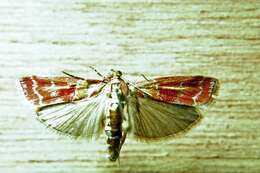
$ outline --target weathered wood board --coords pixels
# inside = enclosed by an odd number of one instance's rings
[[[244,1],[221,0],[217,1],[182,0],[154,1],[98,1],[76,0],[27,0],[23,1],[15,0],[1,0],[0,5],[0,153],[0,172],[5,173],[9,172],[14,173],[46,172],[50,173],[113,172],[181,172],[193,173],[206,172],[247,172],[254,173],[260,172],[260,2],[256,0]],[[65,70],[86,77],[90,76],[97,77],[93,71],[87,67],[93,65],[101,72],[105,74],[112,68],[124,71],[129,79],[134,80],[140,78],[140,73],[150,77],[161,75],[204,75],[218,77],[221,82],[220,92],[215,104],[204,111],[204,118],[199,126],[186,135],[176,139],[148,144],[144,144],[128,138],[122,150],[119,166],[106,160],[105,155],[105,137],[94,143],[73,140],[65,136],[61,136],[46,128],[35,120],[33,111],[27,104],[16,85],[19,77],[30,74],[41,75],[61,75],[60,71]]]

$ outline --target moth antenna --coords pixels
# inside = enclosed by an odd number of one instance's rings
[[[65,71],[62,71],[63,74],[64,72],[64,74],[77,79],[86,80],[84,78],[73,75]]]
[[[140,75],[147,81],[151,81],[143,74]]]
[[[93,66],[88,66],[97,73],[100,77],[105,78],[105,76],[104,76],[96,70]]]

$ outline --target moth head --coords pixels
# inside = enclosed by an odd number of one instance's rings
[[[111,70],[107,77],[110,78],[120,78],[122,76],[122,72],[120,71],[116,71],[118,70],[111,69]]]

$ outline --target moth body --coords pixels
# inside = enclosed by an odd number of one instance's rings
[[[109,94],[107,94],[108,100],[109,98],[108,106],[108,110],[105,117],[105,133],[107,137],[108,153],[108,157],[110,161],[116,161],[119,156],[120,150],[122,145],[124,141],[124,139],[122,139],[123,127],[122,129],[123,116],[125,107],[126,99],[125,101],[126,96],[128,93],[128,88],[124,81],[120,78],[121,74],[120,73],[115,71],[115,72],[111,74],[112,76],[110,81],[108,82],[110,83],[109,88]]]

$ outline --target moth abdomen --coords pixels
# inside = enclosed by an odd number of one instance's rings
[[[113,85],[112,84],[112,88],[110,102],[105,120],[105,133],[107,137],[108,151],[108,157],[110,161],[116,161],[119,156],[120,150],[120,143],[122,135],[122,132],[121,127],[122,121],[120,109],[120,101],[118,96],[117,93],[114,93],[113,89],[115,89]]]
[[[109,116],[107,117],[106,118],[105,133],[107,137],[108,151],[108,157],[110,161],[116,161],[117,157],[118,159],[120,148],[120,143],[122,135],[121,126],[121,117],[119,113],[118,115],[118,111],[114,112],[115,111],[109,111]]]

